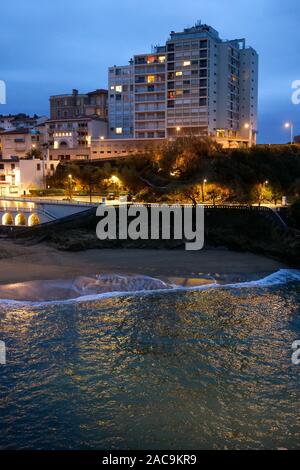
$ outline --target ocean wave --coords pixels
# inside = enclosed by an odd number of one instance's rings
[[[63,281],[65,290],[68,289],[72,294],[71,298],[55,300],[37,300],[33,301],[19,300],[0,298],[0,304],[5,305],[28,305],[33,306],[56,305],[89,302],[108,298],[141,295],[151,295],[161,293],[166,293],[192,291],[200,291],[220,289],[266,288],[296,282],[300,282],[300,271],[291,269],[282,269],[259,280],[234,283],[222,284],[215,282],[190,287],[182,286],[165,282],[160,279],[154,278],[147,276],[138,276],[113,274],[109,275],[98,275],[94,277],[80,277],[72,281],[71,280],[66,288],[67,281]],[[28,290],[33,286],[43,289],[43,284],[47,290],[61,287],[58,281],[38,281],[19,284]]]

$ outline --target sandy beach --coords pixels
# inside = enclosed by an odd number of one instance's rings
[[[0,284],[7,284],[39,280],[71,279],[75,277],[107,273],[141,274],[161,278],[198,278],[212,276],[222,279],[239,280],[259,278],[267,274],[286,267],[281,262],[258,255],[247,253],[234,252],[220,249],[216,250],[204,250],[197,252],[189,252],[177,250],[111,249],[70,252],[59,251],[47,244],[39,244],[31,246],[16,244],[10,241],[1,240],[0,265]]]

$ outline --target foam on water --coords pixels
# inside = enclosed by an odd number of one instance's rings
[[[0,298],[0,304],[9,305],[13,304],[18,305],[25,305],[40,306],[50,304],[66,304],[82,302],[90,302],[101,299],[133,295],[151,295],[159,293],[165,293],[185,291],[203,291],[213,289],[232,289],[255,288],[267,288],[294,282],[300,282],[300,270],[286,269],[282,269],[259,280],[236,283],[220,284],[215,281],[207,284],[189,287],[180,286],[175,284],[169,284],[159,279],[146,276],[112,275],[98,275],[94,277],[80,277],[71,282],[68,288],[72,294],[71,298],[57,300],[29,301]],[[36,282],[22,283],[23,288],[33,286],[43,289],[43,284],[49,291],[49,284],[52,289],[56,288],[59,290],[60,286],[59,281],[38,281]],[[66,289],[66,284],[63,288]],[[65,283],[67,281],[60,281]]]

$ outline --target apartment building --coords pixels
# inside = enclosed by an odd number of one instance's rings
[[[14,130],[5,131],[0,133],[0,155],[1,159],[22,158],[27,158],[28,153],[33,149],[42,150],[44,145],[46,141],[45,130],[45,126],[46,125],[42,124],[33,128],[18,128]]]
[[[143,138],[151,139],[166,138],[165,122],[166,116],[166,102],[165,98],[166,94],[166,47],[157,47],[151,55],[138,55],[134,56],[134,76],[135,80],[134,89],[135,102],[134,113],[134,137],[138,139]]]
[[[120,67],[109,67],[109,88],[108,109],[109,131],[109,138],[123,139],[132,138],[134,137],[134,68],[133,61],[130,61],[129,65]]]
[[[15,115],[0,115],[0,132],[25,128],[33,128],[44,123],[49,118],[46,116],[36,116],[38,115],[30,116],[26,114],[20,113]]]
[[[50,98],[50,119],[54,120],[57,119],[69,119],[76,118],[80,116],[96,116],[102,119],[107,119],[107,100],[108,94],[107,90],[100,89],[84,94],[79,94],[78,90],[73,89],[72,94],[67,94],[52,96]]]
[[[42,160],[38,159],[25,159],[14,158],[6,160],[0,160],[0,196],[15,196],[28,195],[32,189],[44,189],[46,185],[47,176],[48,177],[53,175],[59,162],[57,161],[50,161],[46,159]]]
[[[81,117],[68,119],[48,120],[45,125],[46,125],[47,146],[49,157],[53,160],[89,159],[92,140],[104,140],[107,136],[107,121],[103,119],[85,116]]]
[[[47,177],[53,175],[59,162],[58,160],[51,161],[48,150],[48,137],[45,124],[41,124],[31,128],[18,128],[0,133],[0,145],[1,149],[0,156],[0,196],[19,196],[29,194],[31,189],[45,189]],[[40,154],[39,158],[29,157],[32,150],[38,150]]]
[[[258,60],[258,55],[254,49],[246,46],[245,38],[223,41],[216,30],[210,26],[198,22],[195,26],[185,29],[181,32],[172,31],[165,46],[156,46],[150,54],[135,55],[128,65],[124,67],[113,66],[109,70],[109,138],[161,139],[184,135],[212,136],[225,146],[244,146],[253,144],[256,140],[257,128]],[[130,93],[124,86],[124,76],[127,77]]]

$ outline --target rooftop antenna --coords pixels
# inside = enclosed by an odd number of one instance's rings
[[[196,24],[195,25],[196,27],[200,27],[201,25],[201,20],[197,20]]]

